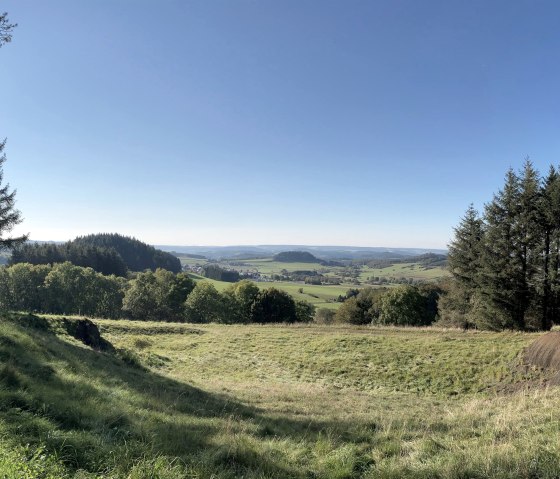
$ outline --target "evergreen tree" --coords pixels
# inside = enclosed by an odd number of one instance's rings
[[[485,208],[485,217],[486,229],[482,253],[482,259],[481,292],[485,300],[486,319],[489,325],[498,329],[505,328],[524,329],[525,325],[524,321],[526,305],[526,288],[518,251],[518,229],[516,224],[519,219],[520,189],[520,179],[511,168],[507,173],[505,185]]]
[[[5,237],[5,235],[11,231],[15,225],[19,224],[22,220],[20,212],[15,207],[15,200],[16,190],[10,191],[9,184],[2,185],[3,179],[3,165],[6,160],[4,151],[6,140],[0,142],[0,250],[11,249],[23,243],[27,240],[27,235],[15,237]]]
[[[17,24],[11,24],[7,16],[7,12],[3,12],[5,13],[0,14],[0,48],[3,44],[11,42],[12,38],[12,32],[15,27],[17,27]]]
[[[511,168],[506,175],[504,186],[485,207],[484,218],[479,218],[472,205],[455,231],[455,237],[449,246],[449,267],[456,281],[455,285],[447,290],[454,296],[439,303],[443,317],[457,319],[458,309],[464,317],[464,323],[495,329],[511,328],[518,329],[550,329],[554,315],[558,312],[560,285],[559,277],[560,259],[560,179],[556,170],[552,168],[543,183],[538,172],[528,159],[518,175]],[[458,308],[457,303],[462,300],[469,303]]]
[[[560,313],[560,226],[560,176],[557,170],[551,165],[547,176],[544,180],[539,206],[539,229],[541,230],[540,261],[537,262],[540,272],[537,284],[537,291],[540,296],[541,312],[540,329],[549,330],[552,326],[553,320]]]
[[[459,225],[454,229],[455,235],[454,240],[449,244],[448,261],[449,269],[455,278],[469,291],[473,291],[477,289],[480,279],[480,258],[483,235],[483,222],[472,203],[467,210]]]
[[[6,144],[6,138],[0,144],[0,250],[11,249],[21,244],[27,240],[27,236],[23,235],[18,237],[6,238],[3,236],[12,230],[15,225],[19,224],[22,220],[20,212],[15,207],[15,190],[10,191],[9,184],[2,186],[3,176],[3,165],[6,160],[4,149]],[[18,24],[11,24],[7,16],[6,11],[0,15],[0,48],[3,44],[11,42],[12,37],[12,31]]]

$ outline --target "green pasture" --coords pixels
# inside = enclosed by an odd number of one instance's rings
[[[385,268],[372,268],[365,266],[362,268],[359,277],[360,281],[365,282],[370,277],[401,278],[412,278],[416,280],[435,280],[449,277],[450,274],[447,269],[441,268],[439,267],[427,269],[417,263],[403,263],[401,264],[395,264]]]
[[[259,259],[257,260],[243,260],[242,262],[244,266],[240,266],[241,269],[256,269],[262,274],[268,275],[277,274],[281,274],[281,270],[285,270],[289,272],[300,271],[314,271],[331,270],[334,268],[326,267],[319,263],[302,263],[296,262],[292,263],[284,262],[277,262],[270,259]]]
[[[296,300],[304,300],[314,305],[318,308],[338,309],[341,303],[335,302],[339,295],[344,296],[348,290],[353,287],[350,285],[309,285],[300,283],[288,282],[260,282],[256,283],[260,289],[266,289],[272,287],[279,289],[288,293]],[[301,288],[304,292],[299,292]]]
[[[206,259],[194,258],[179,256],[179,260],[180,260],[182,266],[188,265],[192,267],[193,266],[203,266],[209,262]]]

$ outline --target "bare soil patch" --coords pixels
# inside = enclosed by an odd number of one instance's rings
[[[526,350],[524,359],[526,364],[539,367],[555,373],[546,384],[551,385],[560,385],[560,332],[550,332],[536,339]]]

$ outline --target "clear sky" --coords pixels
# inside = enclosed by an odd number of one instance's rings
[[[444,248],[470,201],[480,209],[502,185],[507,167],[519,168],[528,155],[542,172],[560,159],[560,1],[553,1],[245,0],[0,0],[0,8],[18,25],[12,43],[0,48],[0,137],[7,137],[5,179],[18,190],[16,202],[26,221],[16,230],[39,240],[65,240],[87,233],[120,232],[154,244],[196,245],[257,244],[305,244]]]

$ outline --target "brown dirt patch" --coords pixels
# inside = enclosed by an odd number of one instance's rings
[[[525,351],[524,358],[526,364],[542,368],[556,373],[548,380],[548,385],[560,385],[560,332],[550,332],[536,339]]]
[[[552,369],[556,371],[560,371],[560,332],[550,332],[536,339],[525,351],[525,359],[526,363],[546,369]]]

